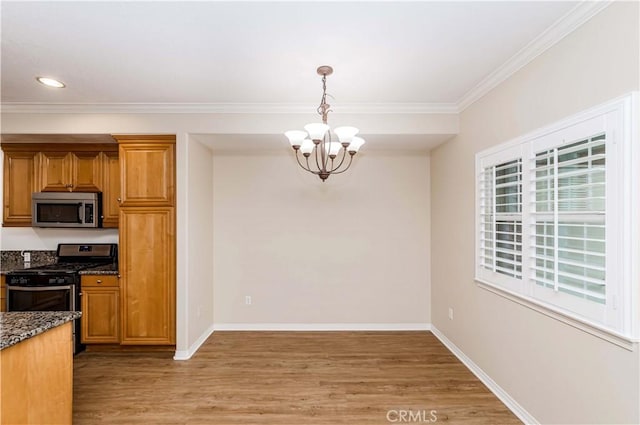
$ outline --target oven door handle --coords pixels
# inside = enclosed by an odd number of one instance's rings
[[[60,286],[39,286],[31,287],[23,286],[7,285],[7,290],[15,290],[35,292],[41,291],[60,290],[68,289],[72,289],[72,285]]]

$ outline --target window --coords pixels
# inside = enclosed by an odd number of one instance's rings
[[[522,166],[521,159],[517,159],[488,167],[482,171],[481,211],[481,239],[482,249],[480,254],[482,267],[507,276],[522,278]]]
[[[535,157],[534,182],[535,197],[532,208],[533,222],[532,260],[536,284],[605,305],[606,295],[605,267],[606,263],[605,217],[606,169],[606,134],[600,134],[560,148],[556,148],[537,153]]]
[[[632,264],[639,254],[637,212],[640,175],[637,170],[640,166],[632,110],[636,95],[630,95],[575,116],[551,126],[477,154],[476,159],[477,190],[476,279],[483,284],[505,291],[509,294],[584,323],[632,340],[638,336],[637,322],[634,318],[638,303],[638,288],[632,284],[638,280],[638,268]]]

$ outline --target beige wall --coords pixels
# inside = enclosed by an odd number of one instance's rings
[[[430,320],[429,252],[429,157],[425,154],[402,154],[362,153],[356,164],[346,174],[330,177],[325,183],[299,169],[291,155],[214,155],[214,316],[216,325],[236,324],[239,328],[247,324],[306,325],[317,328],[321,324],[348,324],[347,328],[365,324],[374,324],[390,328],[406,325],[425,326]],[[252,306],[245,305],[246,295],[252,296]]]
[[[188,160],[186,189],[188,201],[187,206],[187,226],[188,230],[187,255],[189,259],[187,280],[189,284],[186,290],[186,310],[188,343],[191,349],[202,335],[207,335],[213,323],[213,233],[213,160],[212,153],[208,148],[197,142],[190,139],[187,144]]]
[[[637,343],[634,352],[624,349],[477,287],[474,281],[474,156],[477,152],[639,88],[639,42],[638,3],[615,3],[517,73],[462,113],[460,135],[432,151],[432,323],[541,423],[640,423],[640,359]],[[454,307],[454,320],[447,319],[448,306]]]

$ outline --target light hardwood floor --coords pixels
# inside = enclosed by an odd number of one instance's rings
[[[189,361],[173,361],[169,353],[82,353],[75,358],[74,375],[74,424],[355,424],[379,424],[400,423],[401,415],[415,423],[428,423],[475,424],[515,424],[520,422],[492,393],[429,332],[215,332]]]

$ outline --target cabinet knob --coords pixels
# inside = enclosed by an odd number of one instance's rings
[[[102,280],[98,279],[96,282],[99,284],[103,283],[102,282]]]
[[[118,197],[117,200],[118,203],[121,203],[122,202],[120,197]]]

